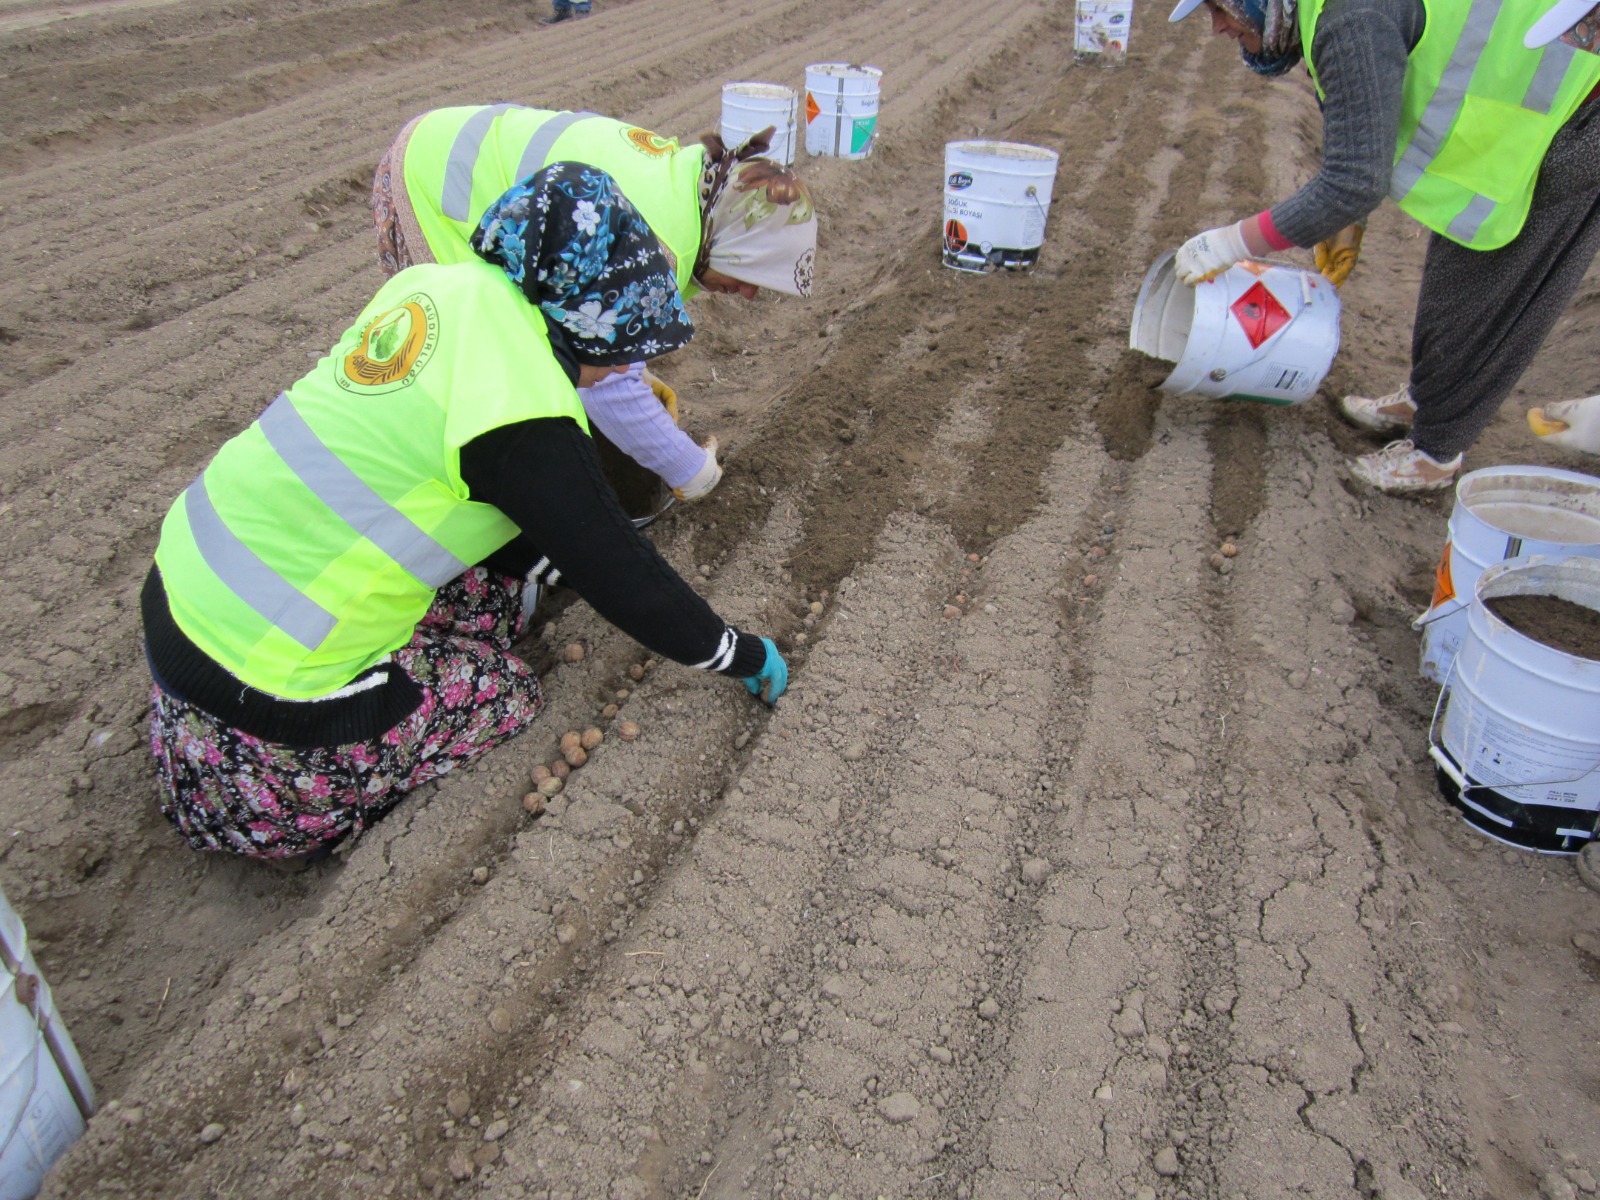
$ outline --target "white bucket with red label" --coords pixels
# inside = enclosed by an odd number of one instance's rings
[[[1320,274],[1289,265],[1247,260],[1192,288],[1176,276],[1172,252],[1150,267],[1136,301],[1129,339],[1130,348],[1177,365],[1159,388],[1173,394],[1254,400],[1276,405],[1300,404],[1315,394],[1339,347],[1341,309],[1338,290]]]
[[[1479,578],[1486,568],[1504,560],[1528,555],[1600,557],[1600,478],[1557,468],[1513,465],[1486,468],[1464,474],[1456,484],[1454,505],[1448,522],[1446,543],[1436,570],[1434,591],[1428,610],[1413,623],[1422,633],[1420,671],[1424,678],[1443,685],[1467,632],[1467,613]]]

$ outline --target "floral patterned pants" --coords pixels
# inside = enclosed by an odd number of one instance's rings
[[[544,705],[538,680],[508,649],[522,630],[522,580],[473,568],[440,590],[410,642],[393,653],[392,662],[418,684],[424,699],[409,716],[374,740],[328,748],[291,748],[262,741],[155,687],[149,740],[162,786],[161,809],[192,847],[260,858],[294,858],[331,845],[391,809],[407,791],[447,773],[529,726]]]

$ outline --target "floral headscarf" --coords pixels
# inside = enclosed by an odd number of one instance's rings
[[[1241,58],[1256,73],[1268,76],[1282,75],[1302,59],[1302,48],[1297,16],[1298,0],[1210,0],[1220,9],[1249,27],[1261,37],[1262,47],[1260,54],[1253,54],[1241,48]]]
[[[739,281],[803,297],[810,296],[817,234],[815,205],[807,188],[788,168],[762,155],[775,129],[771,127],[730,151],[714,133],[703,136],[707,164],[700,186],[702,221],[701,248],[693,271],[696,279],[709,267]]]
[[[512,187],[486,210],[470,242],[481,258],[501,267],[527,298],[567,332],[575,358],[596,367],[622,365],[661,355],[685,345],[693,335],[693,325],[681,301],[672,270],[650,228],[607,173],[581,164],[565,162],[550,165]]]

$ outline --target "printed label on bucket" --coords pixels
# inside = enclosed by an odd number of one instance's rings
[[[958,270],[981,272],[999,269],[1017,270],[1029,267],[1037,261],[1039,249],[998,248],[989,243],[972,243],[967,228],[960,219],[950,219],[945,222],[944,235],[943,265]]]
[[[856,118],[853,122],[851,149],[852,153],[863,153],[869,150],[875,134],[877,116],[862,118]]]
[[[1436,608],[1455,599],[1457,594],[1451,573],[1451,543],[1447,540],[1435,570],[1433,591],[1430,609]]]
[[[1132,0],[1078,0],[1076,7],[1076,27],[1074,49],[1077,54],[1122,54],[1127,48],[1133,5]]]

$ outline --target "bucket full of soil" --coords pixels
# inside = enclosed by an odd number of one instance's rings
[[[1502,842],[1545,853],[1574,854],[1595,837],[1600,814],[1600,560],[1584,557],[1524,556],[1492,566],[1481,574],[1467,616],[1467,632],[1448,673],[1428,736],[1442,793],[1476,829]]]
[[[1442,685],[1466,635],[1468,610],[1479,578],[1488,566],[1512,558],[1535,555],[1600,557],[1600,478],[1557,468],[1507,464],[1469,472],[1458,480],[1445,545],[1435,572],[1435,585],[1429,608],[1413,624],[1422,634],[1420,671],[1424,677]]]
[[[627,516],[637,528],[645,528],[674,504],[674,497],[661,478],[629,457],[598,429],[591,427],[591,434],[603,473]]]
[[[1291,265],[1246,260],[1191,288],[1176,277],[1173,253],[1167,253],[1149,269],[1137,297],[1130,331],[1129,348],[1176,364],[1159,389],[1172,394],[1251,400],[1282,406],[1302,403],[1314,394],[1331,365],[1339,344],[1341,306],[1337,289],[1320,274]]]

